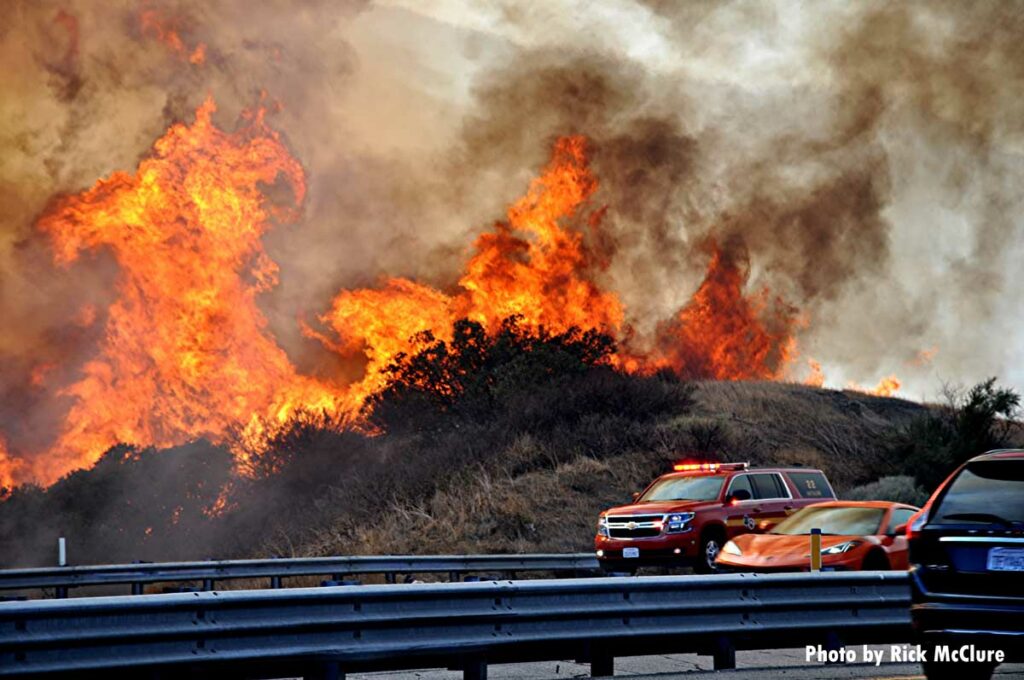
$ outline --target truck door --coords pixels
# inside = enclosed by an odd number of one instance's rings
[[[755,505],[752,509],[757,513],[757,520],[758,525],[768,530],[787,517],[794,507],[794,501],[780,473],[772,472],[752,473],[750,483],[754,490]]]
[[[733,477],[727,489],[726,498],[731,496],[738,491],[746,491],[749,495],[749,499],[731,502],[726,508],[726,530],[728,538],[753,531],[764,518],[764,502],[757,497],[757,492],[752,480],[759,475],[750,473],[743,473]]]

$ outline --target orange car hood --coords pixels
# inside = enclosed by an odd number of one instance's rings
[[[810,550],[810,535],[746,534],[733,538],[734,543],[744,552],[742,556],[725,554],[729,561],[770,566],[781,566],[795,562],[802,563],[807,561]],[[861,536],[840,536],[828,535],[821,538],[822,549],[853,540],[868,541],[868,538]]]

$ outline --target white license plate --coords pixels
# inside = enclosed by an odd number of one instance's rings
[[[628,547],[623,549],[623,558],[639,558],[639,548],[632,547]]]
[[[1001,571],[1024,572],[1024,549],[996,547],[989,550],[987,561],[987,569],[990,571]]]

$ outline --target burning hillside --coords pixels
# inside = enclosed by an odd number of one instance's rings
[[[264,250],[261,238],[268,228],[296,220],[306,190],[304,171],[265,120],[265,109],[250,111],[236,132],[224,132],[213,125],[214,102],[208,99],[196,112],[194,123],[172,125],[133,174],[117,172],[83,193],[58,199],[36,224],[51,238],[56,262],[67,266],[87,251],[111,251],[118,267],[116,300],[101,312],[81,312],[85,324],[103,324],[102,341],[71,384],[38,383],[71,401],[57,436],[46,452],[32,452],[30,469],[4,462],[6,479],[51,482],[71,469],[89,465],[116,443],[169,448],[200,437],[231,444],[243,458],[298,413],[326,413],[344,420],[358,420],[364,400],[385,386],[384,369],[423,348],[428,339],[449,339],[456,320],[469,318],[493,333],[511,316],[528,332],[564,333],[572,328],[601,331],[619,339],[620,350],[610,360],[623,370],[646,372],[668,367],[684,378],[757,379],[784,377],[795,346],[793,310],[763,291],[747,296],[745,270],[711,243],[708,274],[690,302],[662,328],[653,350],[635,348],[619,297],[600,286],[601,263],[587,247],[585,230],[598,232],[609,206],[594,206],[589,200],[599,184],[588,164],[586,139],[580,136],[558,138],[547,166],[509,210],[506,219],[478,237],[460,278],[450,294],[408,279],[388,279],[379,288],[341,291],[320,320],[330,331],[305,330],[340,355],[365,359],[362,378],[353,382],[300,374],[270,333],[257,296],[276,285],[278,268]]]
[[[386,386],[388,369],[451,335],[466,318],[493,336],[510,316],[528,334],[598,331],[617,343],[604,361],[625,374],[672,372],[685,379],[795,381],[818,385],[874,385],[878,394],[932,389],[940,378],[972,380],[1020,364],[988,345],[1012,332],[1017,310],[1003,293],[1020,273],[1007,245],[1019,237],[1020,132],[1015,100],[1001,96],[1020,80],[1019,18],[994,7],[968,14],[953,5],[793,8],[782,2],[764,14],[623,1],[620,22],[595,13],[479,14],[407,2],[287,3],[123,1],[16,4],[0,33],[5,97],[0,107],[0,316],[0,486],[53,480],[92,463],[115,443],[166,448],[205,437],[242,460],[306,414],[359,428],[368,399]],[[722,49],[722,35],[749,38],[750,50]],[[843,26],[842,33],[807,31],[806,26]],[[572,25],[553,41],[548,28]]]

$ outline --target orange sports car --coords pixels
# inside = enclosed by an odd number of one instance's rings
[[[754,533],[739,535],[724,545],[716,560],[716,566],[722,571],[808,571],[810,567],[810,535],[813,528],[821,529],[822,571],[859,570],[904,570],[908,568],[907,541],[905,535],[906,523],[919,509],[913,506],[885,501],[833,501],[810,505],[794,513],[766,533]]]

